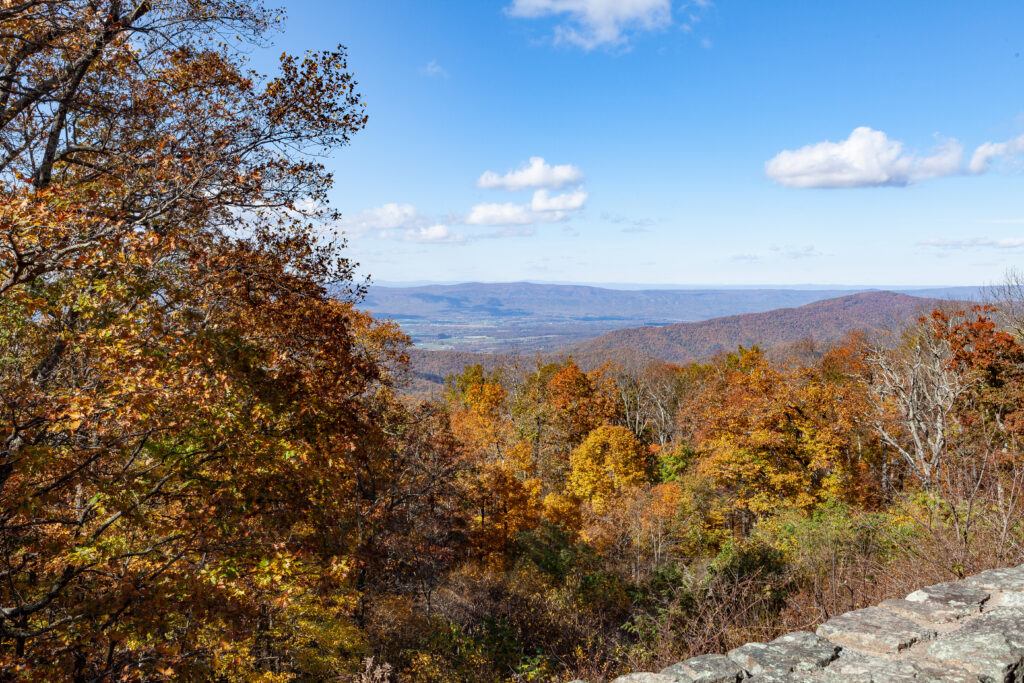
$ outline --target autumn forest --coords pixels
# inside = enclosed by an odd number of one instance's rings
[[[0,679],[33,681],[350,681],[362,683],[476,681],[600,681],[817,624],[841,612],[984,569],[1024,563],[1024,359],[1024,280],[1010,272],[983,304],[938,304],[890,333],[854,332],[811,353],[784,353],[747,345],[682,364],[627,354],[599,362],[566,355],[465,367],[430,396],[410,391],[410,341],[396,324],[359,309],[366,285],[334,226],[324,154],[340,154],[371,118],[343,49],[282,57],[274,74],[254,72],[246,53],[279,29],[279,13],[246,0],[29,0],[0,4],[0,611]]]

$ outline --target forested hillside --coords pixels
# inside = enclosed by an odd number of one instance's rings
[[[348,681],[359,683],[601,680],[815,624],[834,614],[979,570],[1024,562],[1024,313],[1024,282],[1013,273],[990,305],[915,312],[925,301],[893,294],[857,295],[758,317],[729,318],[675,331],[629,332],[597,346],[590,366],[565,358],[459,368],[430,401],[402,394],[411,373],[410,340],[397,325],[364,312],[357,269],[331,231],[339,218],[327,202],[333,179],[321,160],[343,149],[369,120],[344,48],[282,58],[272,74],[254,72],[247,57],[280,27],[281,12],[235,0],[41,0],[0,6],[0,639],[0,681]],[[774,359],[753,344],[799,340],[840,340],[794,362]],[[617,351],[624,343],[650,353],[700,360],[672,363]],[[888,336],[875,330],[905,320],[904,329]]]
[[[577,344],[541,354],[529,352],[494,354],[434,350],[415,348],[409,350],[413,370],[408,388],[414,393],[427,393],[438,390],[447,375],[459,373],[465,365],[479,363],[487,370],[507,366],[529,366],[538,361],[552,362],[571,356],[585,369],[593,369],[606,362],[623,362],[625,358],[658,359],[673,362],[684,362],[707,359],[740,346],[758,346],[774,357],[804,356],[809,349],[816,356],[851,332],[886,331],[896,329],[935,307],[953,303],[889,292],[866,292],[812,303],[800,307],[718,318],[694,323],[620,329]]]
[[[565,680],[578,676],[600,681],[629,670],[654,670],[682,658],[814,626],[830,616],[906,593],[920,585],[1024,560],[1024,479],[1015,447],[1024,376],[1024,349],[1015,335],[1022,323],[1012,312],[1022,290],[1017,286],[1004,307],[930,312],[895,334],[852,335],[810,362],[778,363],[753,347],[682,365],[626,357],[586,372],[571,360],[487,371],[477,364],[450,378],[444,398],[453,435],[466,459],[466,526],[472,554],[430,588],[426,601],[438,627],[459,635],[395,645],[378,651],[391,664],[429,680]],[[406,661],[402,652],[431,652]]]
[[[580,359],[608,359],[625,350],[631,350],[672,362],[683,362],[704,358],[733,349],[738,345],[768,348],[808,339],[823,345],[837,341],[853,330],[881,331],[897,327],[940,304],[939,300],[916,297],[892,292],[866,292],[828,299],[793,308],[718,318],[700,322],[618,330],[567,348],[564,352]]]

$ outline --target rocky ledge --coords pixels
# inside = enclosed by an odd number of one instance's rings
[[[815,633],[803,631],[787,634],[768,643],[748,643],[725,654],[702,655],[670,666],[659,673],[635,673],[617,678],[611,683],[727,683],[824,682],[877,683],[912,681],[939,682],[1024,682],[1024,564],[1020,567],[986,571],[957,582],[944,583],[917,590],[901,600],[888,600],[878,605],[837,616],[820,625]]]

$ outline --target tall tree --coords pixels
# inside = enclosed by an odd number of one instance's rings
[[[248,71],[238,45],[262,44],[281,16],[253,2],[230,0],[42,0],[0,7],[0,490],[0,670],[3,677],[88,680],[123,676],[246,674],[302,667],[291,641],[274,630],[293,610],[318,609],[343,616],[355,549],[334,531],[356,516],[353,474],[364,452],[356,439],[373,415],[365,400],[388,384],[390,371],[403,362],[404,336],[354,310],[353,266],[315,233],[335,215],[324,204],[331,178],[313,154],[345,144],[367,121],[342,51],[282,58],[279,76],[267,77]]]

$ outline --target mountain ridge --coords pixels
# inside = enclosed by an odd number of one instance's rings
[[[810,339],[817,343],[834,343],[853,331],[875,331],[895,326],[948,300],[913,296],[897,292],[881,291],[857,293],[813,302],[797,307],[788,307],[762,312],[720,317],[702,321],[678,323],[659,327],[628,328],[611,332],[566,348],[563,353],[583,358],[609,353],[617,349],[628,349],[670,362],[688,362],[744,346],[760,346],[768,348]]]
[[[459,372],[466,364],[479,363],[489,368],[517,363],[548,362],[571,356],[583,367],[593,368],[606,361],[637,354],[670,362],[681,363],[703,360],[722,352],[734,351],[738,346],[755,346],[791,354],[795,345],[808,341],[820,347],[832,344],[854,331],[881,331],[897,327],[939,306],[960,303],[946,299],[919,297],[891,291],[853,293],[798,306],[654,327],[636,327],[619,329],[582,342],[544,353],[501,353],[495,354],[446,350],[434,351],[413,348],[410,353],[415,375],[420,382],[437,385],[448,375]]]

